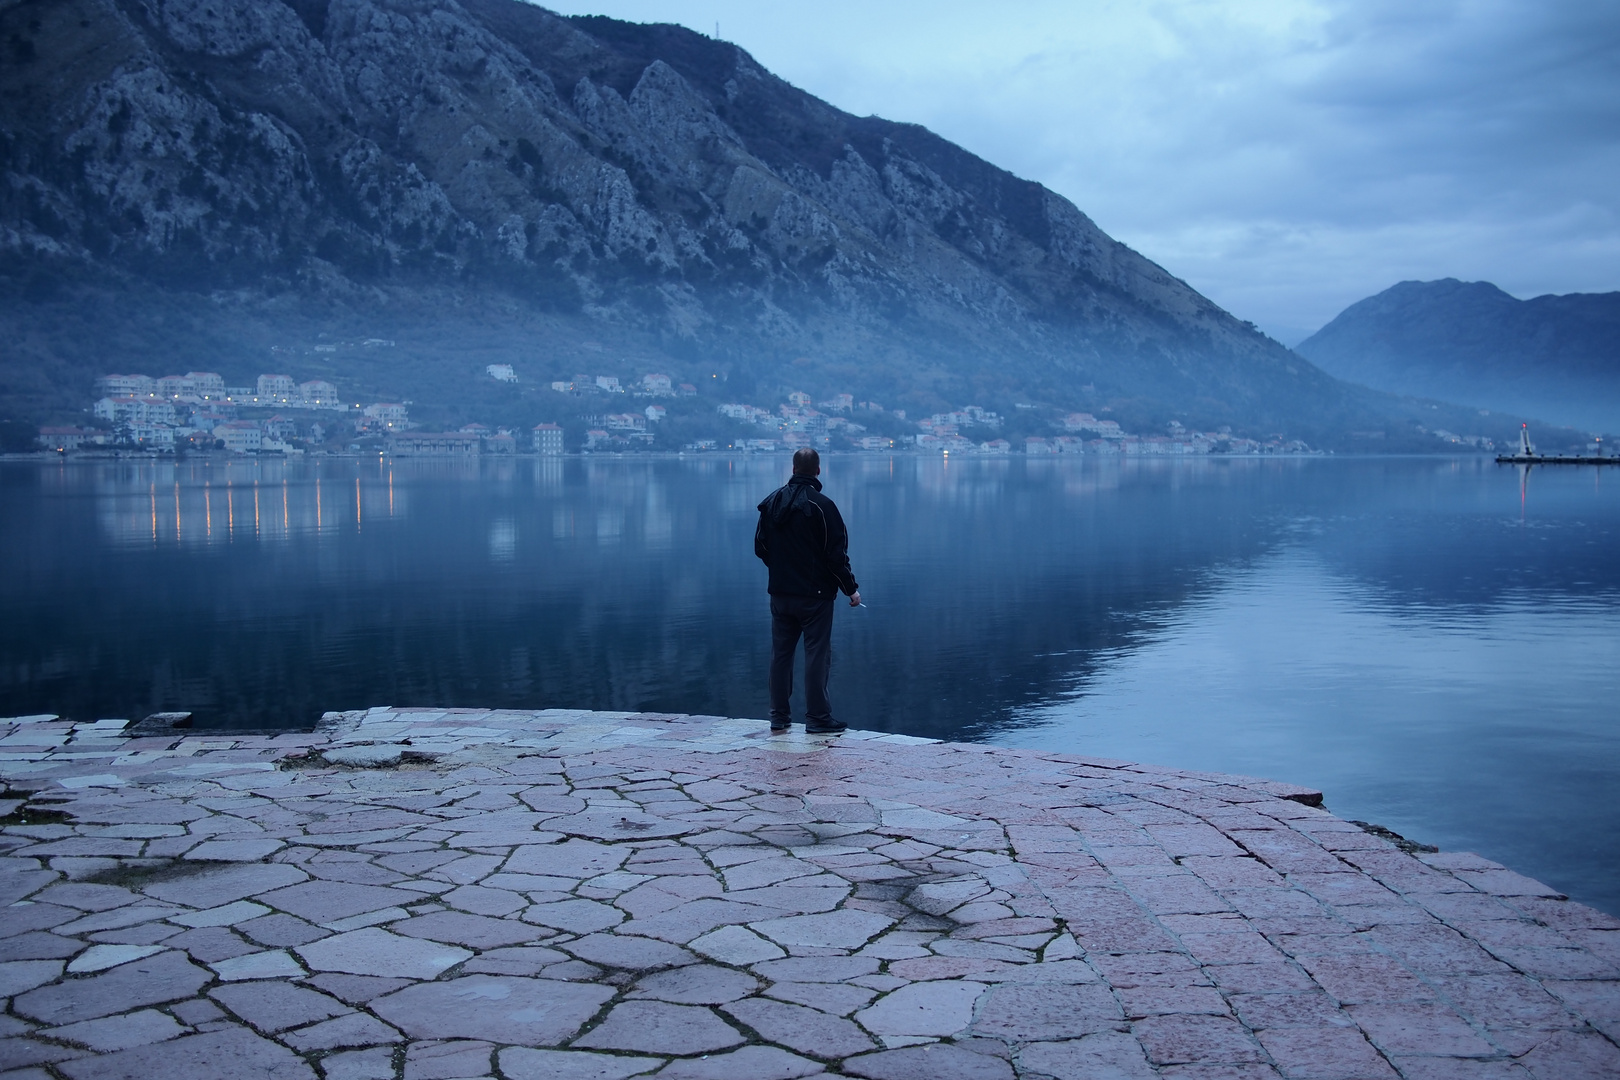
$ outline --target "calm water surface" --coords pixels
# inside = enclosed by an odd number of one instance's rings
[[[1475,849],[1612,912],[1620,912],[1620,470],[1540,469],[1529,476],[1480,460],[959,460],[830,458],[824,479],[851,524],[853,562],[870,608],[836,616],[834,711],[852,725],[1253,774],[1322,787],[1333,810],[1450,849]],[[379,704],[627,709],[765,716],[767,659],[764,572],[750,551],[756,502],[782,479],[784,459],[397,462],[0,463],[0,715],[48,711],[85,719],[184,708],[208,726],[309,725],[322,711]]]

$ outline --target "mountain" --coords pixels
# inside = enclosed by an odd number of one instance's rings
[[[1428,282],[1406,281],[1352,305],[1295,349],[1336,377],[1393,393],[1424,396],[1528,415],[1597,432],[1620,432],[1620,293],[1547,295],[1521,301],[1489,283],[1447,279]]]
[[[1391,448],[1417,439],[1434,410],[1341,384],[1101,230],[1065,198],[995,167],[918,126],[846,114],[772,76],[739,47],[676,27],[566,17],[514,0],[10,0],[0,3],[0,256],[0,409],[31,418],[76,416],[97,373],[217,370],[238,384],[265,370],[334,381],[347,395],[413,398],[423,410],[502,406],[514,420],[553,408],[528,390],[510,401],[477,377],[486,362],[512,362],[532,387],[580,372],[668,372],[730,400],[778,401],[784,388],[846,393],[920,410],[969,404],[1106,410],[1130,428],[1161,430],[1170,420],[1332,444],[1354,429],[1389,429]]]

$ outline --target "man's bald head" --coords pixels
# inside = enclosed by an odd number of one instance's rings
[[[812,447],[801,447],[795,451],[792,461],[792,471],[794,475],[812,477],[820,475],[819,453]]]

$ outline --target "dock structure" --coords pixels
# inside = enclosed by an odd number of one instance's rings
[[[0,992],[8,997],[0,1069],[29,1080],[148,1076],[171,1080],[461,1077],[707,1080],[845,1076],[881,1080],[1512,1077],[1551,1080],[1620,1076],[1620,922],[1477,855],[1434,851],[1334,816],[1309,789],[1249,778],[855,731],[838,738],[770,734],[764,721],[661,714],[383,709],[329,714],[315,732],[253,735],[116,721],[2,720]]]
[[[1499,455],[1494,459],[1501,464],[1540,465],[1620,465],[1620,457],[1606,456],[1600,452],[1592,455],[1544,455],[1537,452],[1529,437],[1527,424],[1522,424],[1520,446],[1513,455]]]

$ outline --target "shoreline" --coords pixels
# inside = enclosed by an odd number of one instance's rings
[[[75,1080],[106,1075],[360,1077],[409,1075],[795,1077],[827,1070],[862,1077],[1299,1076],[1608,1076],[1620,1071],[1620,922],[1477,855],[1417,852],[1320,808],[1321,793],[1277,782],[1091,758],[853,731],[839,738],[770,735],[761,721],[641,713],[380,709],[327,714],[314,732],[255,736],[29,718],[0,720],[6,926],[0,970],[12,1020],[0,1044],[0,1068],[47,1067]]]

